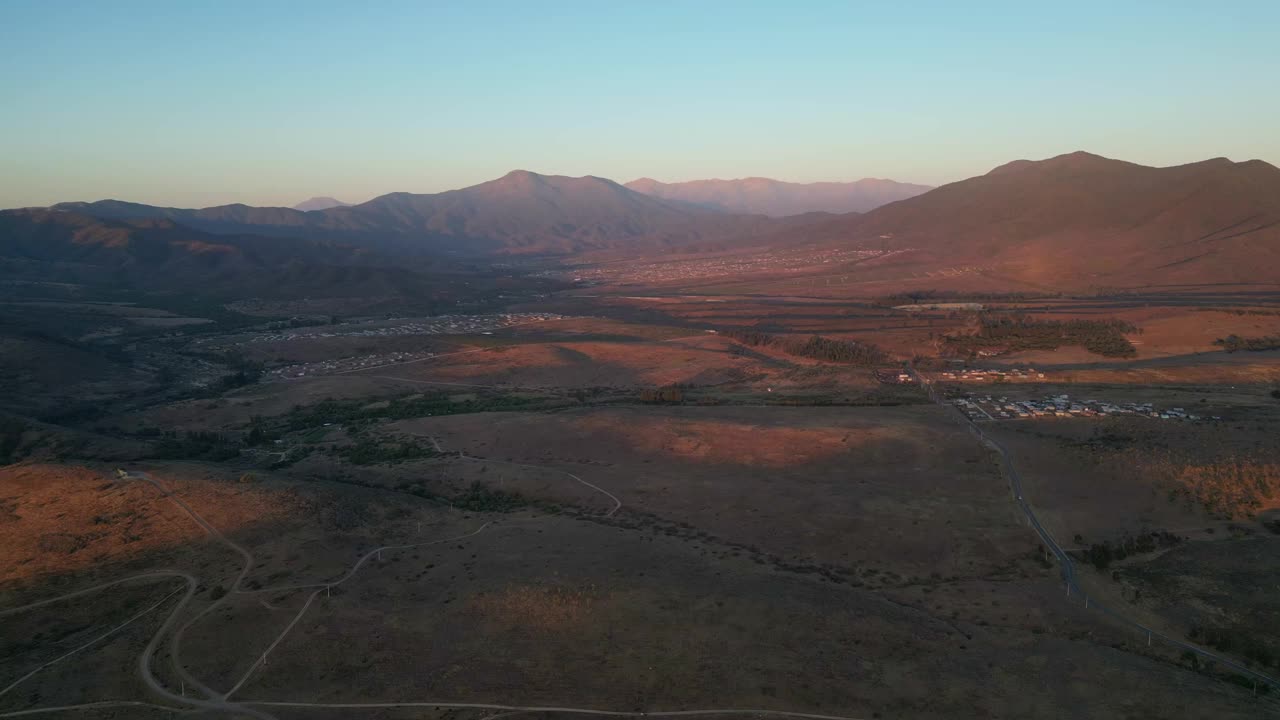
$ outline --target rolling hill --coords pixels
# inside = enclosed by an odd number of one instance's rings
[[[27,209],[0,211],[0,278],[24,281],[68,282],[216,296],[251,294],[272,297],[291,297],[317,293],[348,296],[374,294],[420,294],[423,290],[423,277],[365,249],[303,240],[245,235],[217,235],[194,230],[167,219],[104,220],[65,210]]]
[[[1233,162],[1223,157],[1181,166],[1154,168],[1079,152],[1039,161],[1021,160],[1002,165],[984,175],[953,183],[856,217],[830,219],[803,228],[805,242],[843,246],[858,245],[911,251],[903,256],[923,268],[981,267],[994,275],[1019,282],[1052,286],[1126,286],[1156,284],[1274,283],[1280,276],[1280,169],[1261,161]]]
[[[713,179],[666,184],[646,177],[627,183],[626,187],[645,194],[733,213],[762,214],[774,217],[788,216],[814,212],[844,213],[868,211],[894,201],[916,196],[930,190],[930,186],[901,183],[890,180],[868,178],[851,182],[792,183],[758,177],[730,180]]]

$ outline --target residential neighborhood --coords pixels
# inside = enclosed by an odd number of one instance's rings
[[[1183,408],[1157,409],[1150,403],[1117,403],[1090,399],[1076,400],[1065,394],[1047,396],[1041,400],[1015,400],[1005,397],[969,394],[951,401],[973,421],[987,421],[1055,417],[1105,417],[1115,415],[1128,415],[1148,417],[1164,420],[1178,420],[1193,421],[1205,419],[1221,419],[1216,417],[1208,418],[1187,411]]]

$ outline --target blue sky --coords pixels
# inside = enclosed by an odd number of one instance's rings
[[[472,184],[521,168],[547,173],[668,180],[760,175],[795,181],[844,180],[870,176],[937,184],[981,173],[1013,158],[1040,158],[1079,149],[1148,164],[1169,165],[1217,156],[1280,162],[1280,3],[1270,0],[1223,2],[817,2],[369,2],[88,2],[0,0],[0,208],[109,197],[185,207],[224,203],[291,204],[320,193],[358,202],[389,191],[431,192]]]

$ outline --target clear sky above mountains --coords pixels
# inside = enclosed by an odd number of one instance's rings
[[[870,176],[934,185],[976,174],[1016,157],[1042,158],[1078,149],[1158,166],[1222,155],[1280,163],[1280,95],[1272,89],[1280,70],[1280,2],[1249,0],[1220,4],[1197,2],[949,3],[762,2],[634,3],[562,2],[374,3],[330,2],[0,2],[0,208],[112,197],[156,204],[200,206],[230,202],[290,205],[317,194],[355,202],[390,191],[432,192],[472,184],[518,168],[569,175],[596,174],[624,181],[647,175],[664,181],[759,175],[794,181],[847,180]]]

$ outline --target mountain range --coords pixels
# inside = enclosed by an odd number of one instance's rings
[[[816,212],[841,213],[869,211],[886,204],[919,195],[930,190],[931,186],[902,183],[891,180],[869,178],[850,182],[791,183],[760,177],[731,180],[700,180],[677,183],[663,183],[646,177],[625,184],[628,188],[649,195],[693,204],[731,213],[761,214],[776,217]]]
[[[288,208],[254,207],[238,204],[198,209],[165,208],[113,200],[59,204],[52,207],[110,220],[166,219],[206,232],[299,236],[359,243],[385,250],[413,250],[476,256],[499,253],[560,254],[621,247],[668,247],[766,230],[770,220],[762,216],[732,215],[689,204],[648,196],[604,178],[551,176],[515,170],[501,178],[462,189],[432,194],[390,193],[361,204],[306,212]]]
[[[0,211],[0,257],[9,262],[82,263],[88,256],[99,266],[137,267],[140,263],[175,268],[175,276],[190,276],[203,267],[227,277],[239,272],[262,277],[261,268],[300,263],[321,266],[398,267],[405,256],[476,258],[521,254],[560,257],[603,249],[629,257],[759,245],[889,249],[921,270],[981,267],[1011,282],[1059,287],[1175,283],[1273,283],[1280,274],[1280,169],[1261,161],[1233,162],[1224,158],[1160,169],[1078,152],[1038,161],[1016,160],[982,175],[888,203],[864,213],[811,213],[780,218],[718,210],[688,188],[719,188],[718,182],[666,185],[636,181],[628,187],[603,178],[550,176],[520,170],[471,187],[434,194],[392,193],[361,204],[310,211],[231,205],[200,209],[165,208],[113,200],[59,204],[48,210]],[[783,206],[755,205],[772,213]]]

